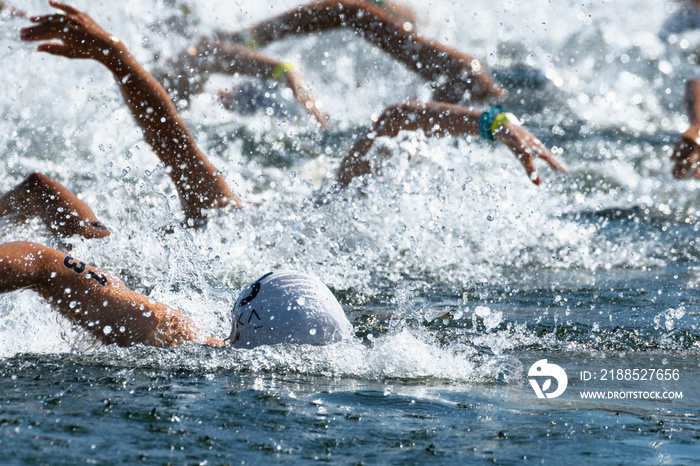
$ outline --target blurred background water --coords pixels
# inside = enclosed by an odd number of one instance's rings
[[[288,91],[240,77],[211,76],[203,92],[179,107],[197,141],[239,196],[260,206],[213,214],[203,229],[186,229],[172,185],[125,108],[110,74],[98,64],[40,54],[17,38],[27,19],[5,19],[0,23],[1,191],[7,191],[35,170],[45,173],[81,195],[113,233],[106,240],[55,239],[37,222],[20,225],[0,219],[0,241],[29,240],[56,247],[119,276],[132,288],[180,309],[216,337],[228,336],[231,308],[241,287],[274,267],[296,268],[316,274],[334,290],[356,328],[356,339],[327,347],[284,346],[251,350],[221,350],[192,346],[170,349],[97,347],[29,291],[0,295],[0,438],[7,464],[96,462],[101,464],[147,462],[185,464],[281,463],[314,461],[420,463],[592,461],[688,464],[700,454],[699,382],[699,181],[674,181],[669,156],[677,137],[689,125],[683,102],[685,80],[699,75],[697,15],[683,13],[685,4],[667,1],[547,2],[410,0],[420,32],[480,58],[511,93],[503,102],[566,163],[568,177],[539,166],[545,184],[534,187],[506,148],[469,137],[431,139],[412,131],[378,142],[374,148],[392,153],[380,175],[317,206],[317,192],[355,139],[388,104],[430,97],[429,86],[347,30],[288,40],[264,48],[269,55],[293,62],[302,71],[333,120],[330,131],[323,131],[294,103]],[[242,28],[299,4],[295,1],[190,1],[188,14],[169,1],[75,2],[125,43],[148,70],[162,69],[168,58],[191,45],[191,34]],[[528,368],[543,358],[566,369],[569,389],[557,399],[538,400],[528,382]],[[579,373],[619,369],[677,369],[678,381],[582,381]],[[668,390],[684,393],[678,400],[583,400],[580,390]],[[232,114],[219,105],[217,90],[235,88],[258,93],[263,107]],[[16,5],[35,15],[50,11],[45,2],[29,1]],[[188,26],[178,31],[169,28],[175,18]]]

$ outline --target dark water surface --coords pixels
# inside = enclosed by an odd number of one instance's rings
[[[554,274],[559,290],[519,290],[511,298],[490,290],[497,298],[483,302],[494,313],[501,310],[510,317],[487,329],[487,319],[453,318],[456,301],[445,294],[416,300],[441,304],[433,307],[453,312],[426,324],[407,318],[398,326],[379,305],[365,305],[349,310],[362,341],[329,357],[293,346],[257,351],[211,349],[194,346],[172,349],[135,348],[128,350],[105,348],[88,354],[20,355],[0,360],[0,441],[7,464],[130,464],[142,462],[160,464],[236,464],[338,462],[342,463],[461,464],[468,462],[514,463],[525,459],[539,463],[561,462],[562,456],[577,464],[595,460],[602,463],[689,464],[700,455],[700,417],[697,399],[700,383],[698,315],[693,295],[668,276],[680,273],[678,269],[652,271],[659,276],[650,292],[618,300],[617,295],[639,288],[641,276],[628,271],[597,275],[595,288],[579,276]],[[332,369],[340,353],[347,352],[371,365],[390,358],[405,345],[412,345],[418,359],[431,357],[422,346],[441,352],[437,358],[472,362],[471,373],[421,376],[396,364],[353,374],[349,367]],[[566,393],[555,399],[538,400],[528,381],[528,366],[543,358],[564,368],[569,378]],[[672,303],[683,302],[687,313],[676,320],[652,309],[666,306],[654,295],[662,287]],[[672,371],[667,380],[625,380],[625,369]],[[583,391],[640,393],[638,398],[583,400]],[[557,302],[552,293],[578,300],[568,313],[555,305],[543,312],[540,302]],[[645,400],[641,392],[672,392],[677,399]],[[582,381],[581,371],[590,371],[591,380]],[[609,373],[623,370],[620,381]],[[369,324],[367,313],[380,317]],[[630,284],[631,290],[620,289],[620,283]]]

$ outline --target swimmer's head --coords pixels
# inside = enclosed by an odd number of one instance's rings
[[[318,278],[305,274],[286,270],[270,272],[244,288],[239,297],[232,311],[233,328],[228,343],[238,348],[251,348],[261,345],[270,345],[287,343],[327,344],[349,337],[352,332],[352,327],[340,305],[328,288]]]

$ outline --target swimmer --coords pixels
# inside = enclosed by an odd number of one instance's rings
[[[691,125],[681,136],[675,147],[671,158],[674,163],[673,172],[674,177],[678,179],[684,179],[690,172],[694,178],[700,178],[700,79],[692,79],[687,81],[685,97],[686,107],[689,120],[693,122]]]
[[[214,39],[200,39],[196,55],[181,54],[183,62],[171,61],[170,66],[177,70],[178,82],[196,83],[200,80],[187,74],[194,69],[204,74],[238,72],[241,67],[239,57],[244,57],[255,49],[292,35],[305,34],[339,28],[351,28],[367,40],[392,56],[433,84],[433,99],[441,102],[454,103],[466,100],[505,96],[507,92],[488,73],[483,65],[475,58],[425,38],[414,31],[411,22],[392,13],[400,10],[399,5],[381,1],[366,2],[358,0],[325,0],[302,6],[238,33],[219,32]],[[543,158],[556,170],[566,173],[565,168],[538,139],[518,125],[516,118],[503,125],[504,131],[496,137],[487,130],[473,131],[479,127],[464,120],[478,121],[483,112],[448,105],[432,104],[422,105],[406,104],[392,106],[384,110],[381,117],[355,144],[341,164],[337,176],[336,187],[341,189],[347,186],[353,177],[370,173],[370,164],[364,157],[374,141],[367,136],[396,135],[400,130],[423,129],[428,136],[450,134],[480,134],[487,139],[503,142],[525,166],[527,174],[536,185],[541,184],[541,179],[535,170],[533,157]],[[225,108],[232,108],[237,101],[235,92],[220,91],[219,95]],[[430,118],[439,119],[444,125],[443,129],[434,131]],[[269,75],[274,61],[270,62],[262,76]],[[255,70],[254,66],[245,70],[250,74]],[[496,122],[506,123],[501,117]],[[248,58],[241,63],[251,63]],[[453,128],[452,133],[445,128]]]
[[[232,41],[225,38],[231,34],[217,33],[213,38],[203,37],[198,38],[193,45],[168,61],[165,68],[153,73],[177,102],[188,102],[191,96],[200,92],[211,74],[237,74],[272,81],[273,85],[282,85],[289,88],[297,102],[326,130],[329,126],[329,116],[321,110],[314,95],[309,89],[303,76],[291,63],[270,58],[259,51],[253,42],[241,43],[237,40]],[[219,97],[224,109],[240,111],[247,109],[249,114],[256,107],[250,99],[271,102],[263,90],[255,91],[256,85],[253,89],[245,87],[219,91]],[[378,7],[383,13],[383,17],[402,24],[415,22],[415,15],[409,6],[385,0],[374,0],[367,3]],[[180,4],[175,4],[186,18],[174,18],[167,22],[170,28],[186,35],[189,28],[183,25],[189,23],[192,12],[189,8]]]
[[[243,203],[229,188],[221,175],[198,147],[179,115],[175,106],[162,86],[134,58],[119,39],[105,31],[87,15],[67,5],[51,0],[50,4],[65,13],[30,18],[37,25],[21,30],[21,39],[29,41],[59,41],[40,44],[37,50],[65,57],[93,59],[103,64],[112,72],[132,115],[142,130],[145,139],[166,167],[178,193],[186,219],[196,221],[204,219],[206,209],[228,206],[241,207]],[[460,107],[435,104],[431,106],[414,106],[408,105],[391,110],[374,125],[375,130],[394,136],[401,128],[422,129],[430,135],[439,135],[454,131],[459,134],[480,134],[488,140],[497,139],[506,144],[524,164],[529,175],[533,176],[532,157],[541,157],[557,169],[561,167],[540,141],[518,125],[515,119],[497,107],[487,112],[473,111]],[[351,177],[368,174],[368,166],[359,162],[371,145],[372,133],[367,133],[355,145],[345,162],[341,163],[339,186],[346,187]],[[78,227],[74,233],[86,235]],[[531,180],[537,183],[541,180],[536,176]],[[443,130],[434,128],[437,122]]]
[[[270,272],[244,288],[232,309],[232,331],[226,340],[205,335],[193,322],[180,311],[131,290],[119,279],[56,250],[35,243],[15,242],[0,245],[0,294],[28,288],[37,293],[48,302],[50,306],[74,325],[84,329],[101,343],[127,347],[139,344],[149,346],[170,347],[188,343],[196,343],[219,347],[253,348],[257,346],[284,343],[294,343],[324,345],[352,337],[353,329],[342,308],[328,288],[319,279],[306,274],[288,271]]]
[[[305,88],[295,89],[303,82],[291,64],[274,60],[263,55],[257,49],[287,37],[342,28],[352,29],[361,37],[399,61],[433,85],[433,100],[450,103],[504,96],[508,92],[488,74],[485,66],[476,58],[426,38],[414,31],[413,18],[406,6],[380,1],[367,2],[359,0],[325,0],[301,6],[240,32],[219,31],[211,37],[200,38],[195,45],[171,60],[162,74],[166,89],[173,92],[178,99],[189,99],[190,94],[199,92],[209,75],[214,73],[231,74],[240,73],[263,79],[294,80],[286,83],[295,93],[297,100],[314,115],[322,126],[327,127],[328,116],[317,109],[316,102]],[[226,108],[232,108],[231,102],[236,98],[235,92],[221,91],[219,95]]]
[[[162,86],[141,66],[117,37],[106,32],[90,17],[74,8],[52,0],[49,4],[66,13],[31,17],[36,26],[21,29],[21,39],[29,41],[51,41],[57,39],[62,43],[49,42],[39,45],[37,50],[74,59],[93,59],[110,69],[132,115],[143,132],[144,138],[166,167],[178,193],[185,216],[189,219],[202,219],[204,209],[228,205],[241,206],[241,200],[229,189],[222,176],[197,145]]]
[[[220,39],[243,43],[258,47],[263,47],[275,41],[289,37],[341,28],[350,28],[364,39],[402,63],[408,68],[433,85],[433,100],[450,103],[460,103],[468,93],[468,99],[480,99],[505,96],[507,92],[488,73],[485,66],[476,58],[458,51],[436,41],[427,39],[414,30],[413,24],[408,22],[400,23],[384,9],[369,2],[358,0],[322,0],[301,6],[238,33],[219,32]]]
[[[313,93],[309,89],[302,74],[294,69],[291,64],[268,57],[260,52],[244,45],[232,42],[210,42],[208,40],[199,42],[182,53],[175,59],[168,62],[166,69],[157,73],[157,78],[172,95],[174,99],[187,102],[192,94],[200,93],[210,74],[240,74],[261,79],[268,79],[279,85],[283,85],[289,88],[297,102],[324,128],[328,128],[329,117],[320,108]],[[220,91],[219,96],[224,107],[230,110],[236,105],[236,93],[227,91]]]
[[[508,147],[525,168],[528,178],[538,186],[542,181],[533,162],[536,157],[546,161],[553,169],[566,174],[566,169],[552,154],[543,143],[519,125],[517,118],[500,107],[493,107],[488,111],[484,112],[446,103],[428,103],[423,105],[417,104],[405,104],[389,107],[356,142],[342,161],[336,174],[336,188],[341,189],[347,187],[353,178],[372,173],[373,161],[368,159],[367,155],[376,138],[383,136],[396,136],[400,130],[423,130],[427,136],[464,135],[481,135],[485,140],[499,141]]]
[[[78,234],[88,239],[104,237],[110,235],[109,231],[97,218],[89,206],[59,183],[40,173],[34,173],[0,198],[0,217],[12,216],[16,221],[24,221],[31,217],[39,217],[50,231],[60,237],[67,237]]]

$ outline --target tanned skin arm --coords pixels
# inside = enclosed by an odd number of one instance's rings
[[[117,278],[58,251],[38,244],[26,242],[0,244],[0,294],[22,289],[31,289],[44,298],[53,308],[75,325],[83,328],[104,344],[115,344],[126,347],[138,344],[163,347],[174,346],[189,342],[200,343],[218,347],[224,346],[223,340],[200,335],[192,321],[179,311],[164,304],[151,301],[148,297],[130,290]]]
[[[142,130],[145,139],[169,170],[169,174],[177,189],[186,218],[201,219],[203,209],[233,204],[240,207],[241,201],[228,187],[220,174],[198,147],[162,86],[137,62],[120,40],[105,31],[87,15],[69,6],[50,0],[50,5],[59,9],[64,13],[30,18],[37,25],[21,30],[21,39],[29,41],[49,41],[57,39],[63,43],[50,42],[39,45],[38,50],[70,58],[93,59],[103,64],[112,72],[132,115]]]
[[[412,104],[403,104],[387,108],[365,134],[355,143],[341,163],[336,176],[337,188],[346,188],[354,177],[371,173],[371,162],[365,157],[377,136],[395,136],[402,130],[423,130],[428,136],[463,135],[479,135],[479,119],[482,112],[455,105],[440,103],[429,103],[424,105]],[[566,173],[565,168],[538,139],[520,126],[508,121],[495,132],[495,138],[507,146],[524,166],[528,176],[538,186],[542,181],[535,167],[534,158],[542,158],[554,169]]]
[[[40,173],[33,173],[25,180],[0,198],[0,217],[13,215],[19,220],[24,220],[29,217],[38,216],[46,225],[48,229],[59,236],[68,237],[77,234],[89,239],[106,237],[111,233],[97,218],[89,206],[79,199],[61,184]]]
[[[464,95],[467,90],[473,99],[505,95],[506,91],[487,73],[485,67],[475,58],[434,41],[424,38],[410,27],[402,24],[380,7],[360,0],[322,0],[299,7],[281,15],[252,27],[247,31],[260,47],[285,37],[340,28],[352,28],[360,34],[368,41],[385,52],[428,81],[436,83],[434,95],[435,100],[451,103],[457,103],[464,99]],[[243,40],[240,34],[222,34],[220,35],[230,40]]]

